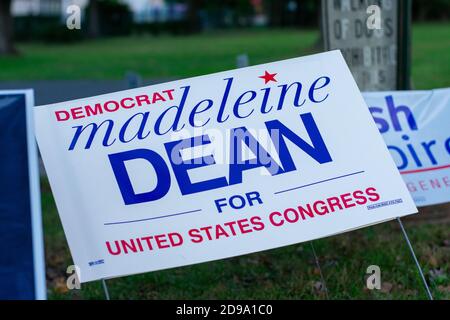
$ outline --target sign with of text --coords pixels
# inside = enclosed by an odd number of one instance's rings
[[[450,202],[450,88],[426,91],[403,91],[368,93],[364,93],[364,97],[379,129],[383,136],[402,176],[417,206],[423,206]]]
[[[156,270],[219,259],[283,246],[339,233],[416,212],[416,208],[339,50],[326,53],[245,68],[36,108],[37,138],[74,260],[80,269],[81,282]]]
[[[366,91],[393,90],[397,88],[397,45],[398,1],[392,0],[379,1],[373,0],[360,1],[340,0],[322,0],[322,26],[324,46],[326,50],[340,49],[346,60],[360,89]]]

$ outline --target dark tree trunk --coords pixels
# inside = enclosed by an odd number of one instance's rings
[[[99,38],[101,34],[100,29],[99,13],[99,9],[98,0],[91,0],[89,6],[89,27],[88,32],[89,30],[89,36],[92,38]]]
[[[187,9],[187,18],[188,28],[190,33],[195,33],[201,31],[201,23],[199,17],[199,11],[201,7],[201,5],[200,0],[188,0],[187,3],[188,8]]]
[[[13,19],[11,15],[11,0],[1,0],[0,3],[0,55],[16,54],[17,52],[13,44]]]
[[[279,0],[275,1],[271,1],[270,4],[270,25],[274,27],[279,27],[283,26],[283,13],[285,4],[285,0]]]

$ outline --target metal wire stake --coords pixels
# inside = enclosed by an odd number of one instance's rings
[[[105,279],[102,279],[102,284],[106,300],[110,300],[109,292],[108,289]]]
[[[430,290],[424,275],[421,267],[417,259],[415,254],[411,243],[404,227],[399,217],[397,220],[401,228],[403,235],[408,246],[411,254],[415,262],[416,266],[424,285],[429,300],[433,300],[433,297]]]
[[[311,248],[314,256],[316,265],[319,271],[320,275],[324,288],[327,300],[329,300],[328,290],[326,284],[325,280],[323,276],[322,270],[320,265],[319,260],[317,255],[312,241],[310,241]]]

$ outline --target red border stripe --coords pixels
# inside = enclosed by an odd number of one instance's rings
[[[399,173],[404,174],[409,174],[422,172],[438,170],[448,168],[450,168],[450,164],[448,165],[441,166],[426,168],[414,170],[402,171]]]

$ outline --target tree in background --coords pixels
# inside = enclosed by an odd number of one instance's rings
[[[89,19],[88,30],[88,34],[90,38],[99,38],[100,36],[100,28],[99,13],[99,9],[98,0],[90,0],[88,10]]]
[[[201,24],[199,11],[204,5],[203,1],[197,0],[186,0],[187,8],[187,20],[189,32],[192,33],[199,32],[201,29]]]
[[[427,0],[429,1],[414,0],[412,3],[413,19],[417,21],[421,21],[438,20],[447,21],[450,17],[450,0]]]
[[[13,19],[11,15],[11,0],[1,0],[0,3],[0,55],[16,54],[17,52],[13,44]]]
[[[298,26],[317,27],[320,10],[320,1],[316,0],[266,0],[265,4],[269,18],[270,25],[275,27]]]
[[[131,33],[133,21],[132,20],[132,16],[129,8],[127,4],[117,0],[90,0],[87,9],[87,37],[94,39],[106,36],[126,35]]]

